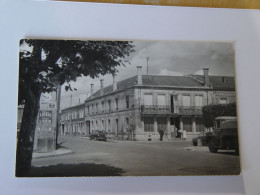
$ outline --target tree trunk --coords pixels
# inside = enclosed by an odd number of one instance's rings
[[[36,125],[38,112],[40,107],[39,103],[40,101],[40,97],[41,93],[39,92],[33,92],[31,89],[27,90],[27,91],[23,115],[21,127],[19,134],[17,146],[16,161],[16,176],[19,177],[26,177],[30,171],[31,165],[32,154],[33,152],[34,138]]]

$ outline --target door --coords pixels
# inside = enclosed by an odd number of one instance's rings
[[[118,125],[119,127],[118,123],[118,119],[116,119],[116,137],[118,137]]]
[[[174,121],[175,126],[176,130],[176,138],[180,138],[181,137],[181,133],[177,131],[181,130],[180,129],[180,118],[175,118]]]

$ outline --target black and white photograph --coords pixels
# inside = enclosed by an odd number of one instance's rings
[[[71,40],[21,39],[19,45],[19,80],[17,118],[17,126],[16,177],[77,177],[81,176],[90,177],[119,176],[189,176],[240,175],[239,136],[236,90],[235,52],[234,42],[198,41],[188,41],[82,40]]]

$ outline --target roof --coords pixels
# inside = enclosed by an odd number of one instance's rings
[[[213,89],[218,90],[235,90],[235,81],[234,77],[230,76],[214,76],[210,75],[209,77],[209,81],[212,85]],[[202,79],[205,77],[203,75],[196,75],[196,77],[200,77],[198,78]]]
[[[188,76],[168,76],[142,75],[142,85],[145,86],[163,86],[188,87],[204,87],[202,86],[204,85]],[[137,84],[137,76],[134,76],[127,79],[117,82],[117,91],[119,91],[133,86]],[[112,92],[113,92],[113,85],[109,85],[103,89],[103,95],[106,95]],[[95,98],[100,96],[100,90],[96,91],[91,98]]]
[[[189,87],[193,88],[200,87],[204,87],[203,81],[204,77],[203,75],[193,75],[194,77],[190,75],[186,76],[174,76],[142,75],[142,86],[156,86],[183,87]],[[234,90],[235,86],[234,77],[228,76],[209,76],[209,80],[212,85],[213,89],[220,90]],[[127,79],[117,82],[117,91],[118,91],[137,85],[137,76],[134,76]],[[103,94],[102,96],[109,94],[113,92],[113,85],[109,85],[103,89]],[[100,97],[100,90],[99,90],[93,94],[90,98],[86,99],[87,100],[94,98]]]
[[[190,77],[186,76],[161,76],[147,75],[143,75],[142,82],[143,80],[143,85],[147,85],[162,86],[167,86],[184,87],[203,87],[203,84],[195,80]]]
[[[70,109],[75,108],[82,106],[84,107],[85,105],[85,103],[81,103],[81,104],[76,105],[62,109],[61,111],[65,111]]]

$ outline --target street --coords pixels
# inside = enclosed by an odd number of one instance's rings
[[[233,151],[221,151],[217,153],[210,153],[206,147],[196,147],[192,146],[191,142],[187,142],[180,140],[165,142],[136,142],[111,140],[105,141],[97,141],[86,139],[79,137],[62,137],[58,139],[61,146],[70,149],[74,153],[58,156],[33,159],[32,164],[33,168],[31,172],[31,176],[121,176],[165,176],[188,175],[232,175],[240,173],[240,165],[239,156],[235,155]]]

